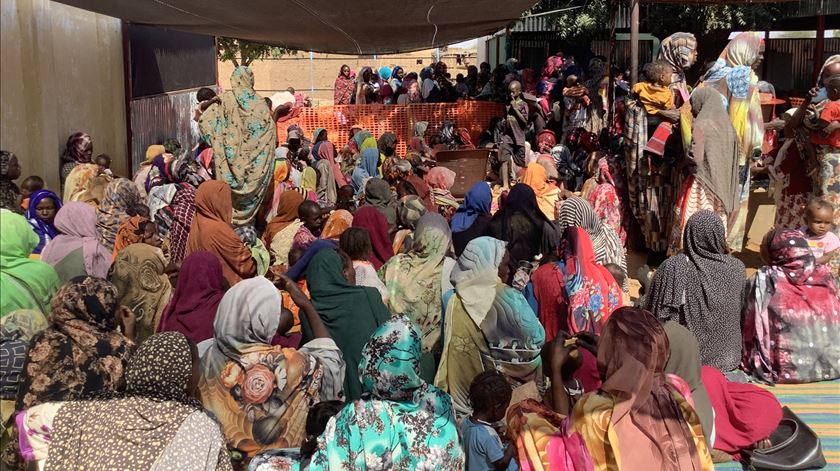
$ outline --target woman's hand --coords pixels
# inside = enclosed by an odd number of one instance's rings
[[[289,293],[293,301],[298,306],[302,308],[304,304],[308,304],[310,303],[309,299],[305,296],[296,282],[292,280],[284,274],[279,274],[275,276],[274,283],[276,287]]]
[[[680,114],[679,110],[672,109],[670,110],[664,110],[658,111],[657,115],[658,115],[667,120],[671,122],[678,122],[680,118]]]

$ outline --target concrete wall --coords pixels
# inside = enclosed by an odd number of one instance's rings
[[[262,96],[268,96],[291,87],[310,96],[315,106],[333,104],[333,96],[334,83],[342,64],[346,64],[357,72],[364,66],[379,68],[383,66],[392,67],[399,64],[407,72],[418,72],[436,61],[434,48],[422,51],[393,55],[371,56],[363,56],[315,53],[311,57],[309,52],[300,51],[295,55],[286,56],[276,59],[268,59],[254,62],[250,66],[255,76],[255,88]],[[459,73],[466,74],[467,65],[478,65],[475,49],[460,49],[450,48],[441,51],[441,60],[447,64],[449,73],[454,77]],[[219,83],[224,89],[229,87],[233,64],[229,62],[220,62],[218,66]],[[462,59],[461,64],[456,63],[458,54]]]
[[[114,173],[127,175],[124,74],[121,27],[120,20],[45,0],[1,0],[0,5],[0,135],[0,148],[16,153],[21,161],[23,178],[32,174],[43,176],[50,188],[57,189],[59,184],[59,158],[68,136],[77,131],[89,132],[93,138],[95,154],[106,153],[112,156]]]

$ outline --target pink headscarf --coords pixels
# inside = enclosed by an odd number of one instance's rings
[[[86,273],[90,276],[106,279],[111,262],[111,252],[98,241],[97,220],[96,210],[91,204],[80,202],[67,202],[57,213],[54,222],[55,227],[60,233],[42,251],[41,260],[54,266],[76,249],[82,248]]]
[[[434,167],[426,174],[424,179],[427,184],[432,188],[443,190],[450,190],[454,184],[457,173],[445,167]]]

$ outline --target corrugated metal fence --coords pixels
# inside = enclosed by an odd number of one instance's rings
[[[141,162],[145,161],[145,152],[148,146],[161,143],[167,138],[177,138],[185,150],[191,149],[198,142],[198,126],[192,119],[194,109],[197,103],[196,96],[197,89],[183,91],[132,100],[130,106],[131,132],[131,153],[132,171],[136,170]]]
[[[766,63],[765,74],[763,78],[773,84],[777,90],[790,90],[805,91],[814,85],[813,75],[814,71],[814,48],[817,42],[813,39],[768,39],[766,45],[765,53]],[[824,44],[824,57],[817,66],[821,66],[825,59],[834,54],[840,54],[840,38],[826,38]]]

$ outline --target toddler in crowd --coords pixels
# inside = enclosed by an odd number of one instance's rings
[[[29,200],[30,196],[37,191],[44,189],[45,185],[44,180],[39,176],[28,176],[22,183],[20,187],[20,192],[22,200],[21,205],[24,210],[28,210]]]
[[[679,120],[679,112],[675,108],[675,104],[673,92],[669,87],[672,80],[673,69],[666,61],[655,61],[650,66],[647,73],[648,81],[641,81],[635,84],[632,89],[633,94],[637,96],[644,107],[649,117],[658,117],[672,122]]]
[[[474,379],[470,387],[469,395],[474,414],[461,421],[460,432],[465,453],[467,471],[484,471],[501,470],[514,471],[520,469],[514,459],[517,447],[510,445],[505,447],[497,433],[491,425],[503,419],[512,397],[512,389],[504,377],[496,371],[485,371]]]
[[[831,231],[834,209],[830,203],[824,200],[818,199],[812,199],[807,206],[805,218],[806,225],[799,229],[807,240],[817,264],[830,264],[833,258],[840,254],[840,238]]]
[[[100,154],[96,157],[95,162],[99,168],[99,173],[113,177],[113,173],[110,169],[111,161],[111,157],[106,154]]]

